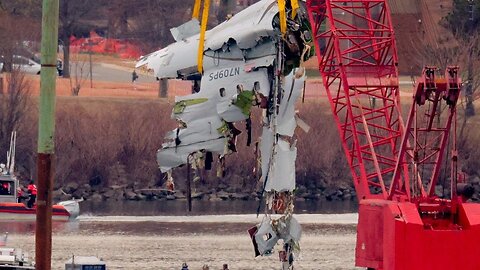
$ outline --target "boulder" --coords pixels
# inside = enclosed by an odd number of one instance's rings
[[[223,190],[227,188],[229,186],[225,185],[227,184],[221,183],[217,186],[217,190]]]
[[[95,193],[91,195],[88,199],[94,201],[101,201],[103,200],[103,196],[97,193]]]
[[[209,201],[215,202],[218,201],[222,201],[224,200],[220,198],[215,194],[211,195],[210,194]]]
[[[343,200],[351,200],[352,199],[352,195],[349,193],[345,193],[343,196]]]
[[[216,194],[217,196],[218,197],[223,200],[226,200],[231,198],[231,195],[224,191],[221,191]]]
[[[143,201],[147,199],[147,196],[144,195],[140,193],[136,194],[136,200]]]
[[[64,194],[63,190],[61,189],[56,189],[58,190],[54,190],[52,194],[52,199],[55,201],[59,201],[60,199]]]
[[[155,195],[153,191],[150,189],[145,189],[138,191],[141,192],[139,193],[147,197],[149,197],[150,195],[150,197]]]
[[[176,199],[186,199],[186,195],[182,192],[180,191],[176,191],[174,195]]]
[[[76,190],[72,193],[71,194],[74,198],[78,199],[82,198],[89,197],[89,194],[82,188],[80,188]]]
[[[167,195],[166,198],[168,200],[175,200],[176,198],[176,196],[172,194],[171,195]]]
[[[235,193],[239,191],[241,189],[231,186],[230,186],[225,189],[224,190],[225,192],[230,193]]]
[[[234,199],[241,200],[248,200],[250,197],[250,195],[246,193],[235,193],[230,196]]]
[[[67,201],[72,199],[72,195],[68,194],[62,194],[62,195],[59,199],[59,201]]]
[[[130,200],[137,200],[137,194],[131,190],[127,190],[124,194],[125,199]]]
[[[302,197],[306,200],[314,200],[318,198],[314,195],[316,194],[310,193],[304,193]]]
[[[119,201],[124,200],[125,196],[124,198],[124,190],[120,189],[118,189],[114,191],[114,196],[113,194],[112,199],[117,200],[115,201]]]
[[[476,175],[476,176],[473,177],[470,181],[471,184],[474,185],[479,185],[480,183],[480,177]]]
[[[63,189],[66,193],[72,194],[74,192],[79,188],[79,184],[75,182],[69,182],[68,185],[67,183]]]
[[[115,193],[115,191],[111,189],[107,190],[107,191],[103,193],[103,197],[105,197],[107,199],[114,197]]]
[[[298,185],[295,190],[295,195],[300,196],[304,195],[303,194],[307,193],[307,191],[306,187],[302,185]]]
[[[110,189],[117,190],[125,188],[123,187],[125,186],[117,185],[114,185],[110,186]]]
[[[199,192],[193,192],[191,195],[192,199],[202,199],[205,195],[205,193]]]

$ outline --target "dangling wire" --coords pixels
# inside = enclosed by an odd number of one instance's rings
[[[424,133],[424,139],[423,146],[425,147],[423,150],[423,156],[422,160],[424,160],[426,156],[426,152],[425,146],[426,146],[428,134],[425,131]],[[421,184],[423,185],[424,180],[425,168],[425,164],[422,164],[421,173]],[[429,113],[431,108],[431,104],[429,101],[428,106],[428,111]],[[424,187],[419,187],[422,188]]]
[[[445,199],[445,189],[447,174],[447,168],[449,157],[449,152],[451,151],[447,151],[450,149],[451,138],[451,134],[449,134],[449,139],[448,137],[446,156],[444,163],[444,172],[442,186],[442,194]],[[450,180],[453,181],[453,179]]]

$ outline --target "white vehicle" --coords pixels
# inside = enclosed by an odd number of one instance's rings
[[[23,56],[17,55],[13,55],[12,64],[12,68],[15,70],[20,70],[28,74],[40,75],[41,66],[39,63],[33,60]],[[2,55],[0,61],[0,71],[4,71],[4,60]]]
[[[30,59],[23,56],[18,55],[14,55],[13,58],[12,64],[14,69],[18,69],[26,73],[39,75],[40,74],[41,66],[40,64]]]

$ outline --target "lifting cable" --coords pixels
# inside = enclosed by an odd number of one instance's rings
[[[201,0],[195,0],[194,7],[192,13],[192,19],[196,19],[199,20],[199,16],[201,3]]]
[[[291,0],[291,5],[292,9],[291,18],[292,20],[295,19],[295,18],[297,14],[297,9],[301,8],[300,7],[298,1],[299,0]]]
[[[203,3],[203,7],[200,34],[199,38],[199,42],[197,58],[197,64],[198,72],[203,75],[203,58],[204,50],[205,36],[208,20],[210,4],[211,0],[204,0]],[[201,2],[203,0],[195,0],[194,8],[192,14],[192,18],[198,20],[199,18]]]
[[[205,38],[205,34],[207,26],[210,4],[210,0],[203,0],[203,9],[202,14],[201,27],[199,39],[199,43],[197,59],[198,72],[201,74],[203,73],[203,59]],[[278,0],[279,15],[280,21],[280,28],[282,36],[286,34],[287,28],[286,4],[286,0]],[[202,0],[195,0],[194,7],[192,13],[192,19],[199,19],[200,11],[201,4]],[[300,6],[299,5],[298,0],[291,0],[291,5],[292,9],[291,18],[294,19],[297,14],[297,10]]]
[[[280,23],[280,28],[282,35],[283,36],[286,32],[287,28],[286,9],[286,0],[278,0],[279,15]]]

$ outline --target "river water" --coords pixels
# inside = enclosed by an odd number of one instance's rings
[[[256,213],[259,203],[258,201],[250,200],[203,201],[202,200],[192,200],[192,213],[187,213],[187,200],[169,200],[165,201],[153,201],[149,202],[141,201],[112,201],[102,202],[86,201],[81,203],[81,214],[85,215],[106,216],[104,215],[115,216],[119,215],[128,216],[153,216],[166,215],[170,216],[175,215],[212,215],[235,214],[251,214]],[[316,200],[308,200],[304,201],[295,201],[295,213],[323,214],[342,213],[352,213],[357,212],[358,205],[356,201],[338,201]]]
[[[188,262],[190,270],[201,269],[204,264],[208,264],[211,269],[220,269],[224,263],[228,262],[230,269],[280,269],[276,252],[272,256],[255,258],[252,244],[247,233],[248,229],[260,221],[262,217],[257,218],[255,213],[259,202],[251,201],[223,201],[217,202],[193,201],[193,213],[186,213],[185,201],[166,201],[162,202],[123,202],[101,203],[81,202],[81,216],[75,221],[66,223],[54,223],[52,259],[52,270],[64,270],[64,264],[72,255],[81,256],[96,256],[106,261],[108,269],[181,269],[182,262]],[[354,269],[354,256],[356,221],[356,202],[305,201],[296,203],[297,218],[302,225],[301,253],[294,269]],[[34,257],[34,222],[0,222],[0,231],[9,231],[8,245],[22,248]]]

